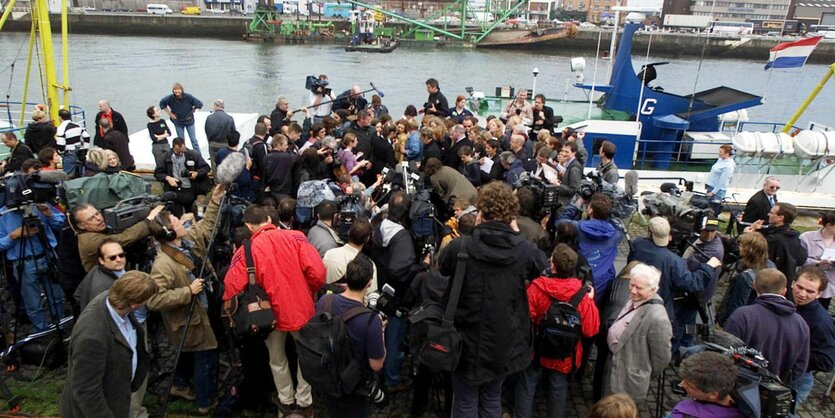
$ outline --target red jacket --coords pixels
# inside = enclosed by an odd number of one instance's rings
[[[277,321],[276,329],[282,331],[297,331],[314,315],[313,295],[325,282],[326,270],[317,250],[310,244],[304,234],[298,231],[288,230],[280,230],[270,224],[256,231],[252,237],[252,253],[256,270],[256,282],[264,288],[268,295]],[[245,289],[248,280],[243,245],[237,250],[232,258],[229,270],[224,279],[225,288],[223,299],[228,300]]]
[[[539,326],[552,302],[552,298],[560,301],[567,302],[578,292],[582,285],[580,280],[573,278],[569,279],[546,277],[540,277],[532,282],[527,291],[531,319],[534,327]],[[600,323],[598,310],[592,297],[583,297],[580,302],[577,309],[581,319],[581,330],[583,337],[589,338],[597,334]],[[551,359],[542,357],[539,364],[545,368],[565,373],[571,372],[570,358],[562,359]],[[575,367],[579,367],[582,360],[582,343],[578,342],[576,348]]]

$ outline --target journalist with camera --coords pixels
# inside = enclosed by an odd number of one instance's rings
[[[78,204],[70,213],[72,224],[77,233],[78,241],[78,250],[81,261],[86,271],[90,271],[97,263],[98,255],[97,250],[105,240],[111,239],[126,247],[147,237],[151,233],[148,226],[163,209],[163,206],[158,206],[151,210],[145,219],[117,233],[108,233],[108,228],[103,215],[97,208],[90,204]]]
[[[10,154],[4,161],[0,162],[0,174],[5,173],[10,173],[21,170],[22,165],[24,161],[34,158],[34,155],[29,147],[18,139],[14,132],[7,131],[1,134],[3,144],[10,149]]]
[[[210,168],[198,151],[187,149],[183,138],[172,139],[172,150],[165,154],[162,159],[163,165],[157,167],[154,172],[154,177],[163,184],[165,191],[175,192],[177,196],[171,206],[171,212],[178,217],[191,210],[197,195],[208,193],[211,187],[211,181],[208,176]]]
[[[51,322],[47,319],[41,296],[42,291],[47,296],[49,313],[53,321],[59,321],[64,315],[64,294],[54,274],[55,249],[57,245],[56,233],[61,229],[66,217],[50,203],[19,202],[18,206],[10,207],[8,200],[0,211],[0,250],[4,251],[6,259],[12,266],[14,276],[18,283],[27,315],[36,331],[45,331]]]
[[[329,83],[327,75],[321,73],[318,77],[314,76],[307,76],[305,88],[310,91],[309,98],[309,102],[310,106],[313,110],[313,124],[322,123],[325,117],[331,114],[333,103],[336,99],[332,91],[332,89],[328,88]]]
[[[731,358],[720,353],[705,351],[690,356],[683,361],[678,371],[681,381],[679,385],[686,393],[690,399],[683,400],[677,403],[669,414],[669,418],[705,417],[743,418],[747,416],[735,406],[736,402],[732,396],[737,380],[737,367]]]

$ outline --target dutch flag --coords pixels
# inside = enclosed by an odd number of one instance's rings
[[[789,68],[802,67],[811,53],[823,37],[819,36],[808,38],[793,42],[781,43],[770,49],[769,59],[765,66],[766,70],[770,68]]]

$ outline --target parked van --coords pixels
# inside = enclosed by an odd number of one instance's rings
[[[200,15],[201,13],[201,8],[196,6],[189,6],[187,7],[186,7],[181,10],[181,14],[186,15]]]
[[[173,14],[173,10],[168,6],[164,4],[148,4],[146,9],[149,14],[158,14],[162,15],[169,14]]]

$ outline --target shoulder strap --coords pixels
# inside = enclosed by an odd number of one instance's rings
[[[581,288],[568,302],[576,309],[578,308],[579,304],[584,296],[586,296],[587,292],[587,288],[584,284]]]
[[[186,267],[190,271],[194,269],[195,267],[194,263],[190,260],[181,252],[167,244],[161,244],[160,247],[161,251],[176,261],[180,264]]]
[[[457,261],[453,283],[451,292],[447,304],[443,318],[443,322],[452,322],[455,309],[456,309],[460,295],[464,278],[465,278],[466,268],[469,255],[465,251],[463,245],[457,256]]]
[[[364,306],[356,306],[351,308],[342,314],[341,318],[346,324],[350,320],[357,316],[366,312],[371,312],[368,308]]]
[[[248,279],[250,285],[256,285],[256,270],[255,268],[251,250],[251,240],[247,239],[243,242],[246,263]]]

